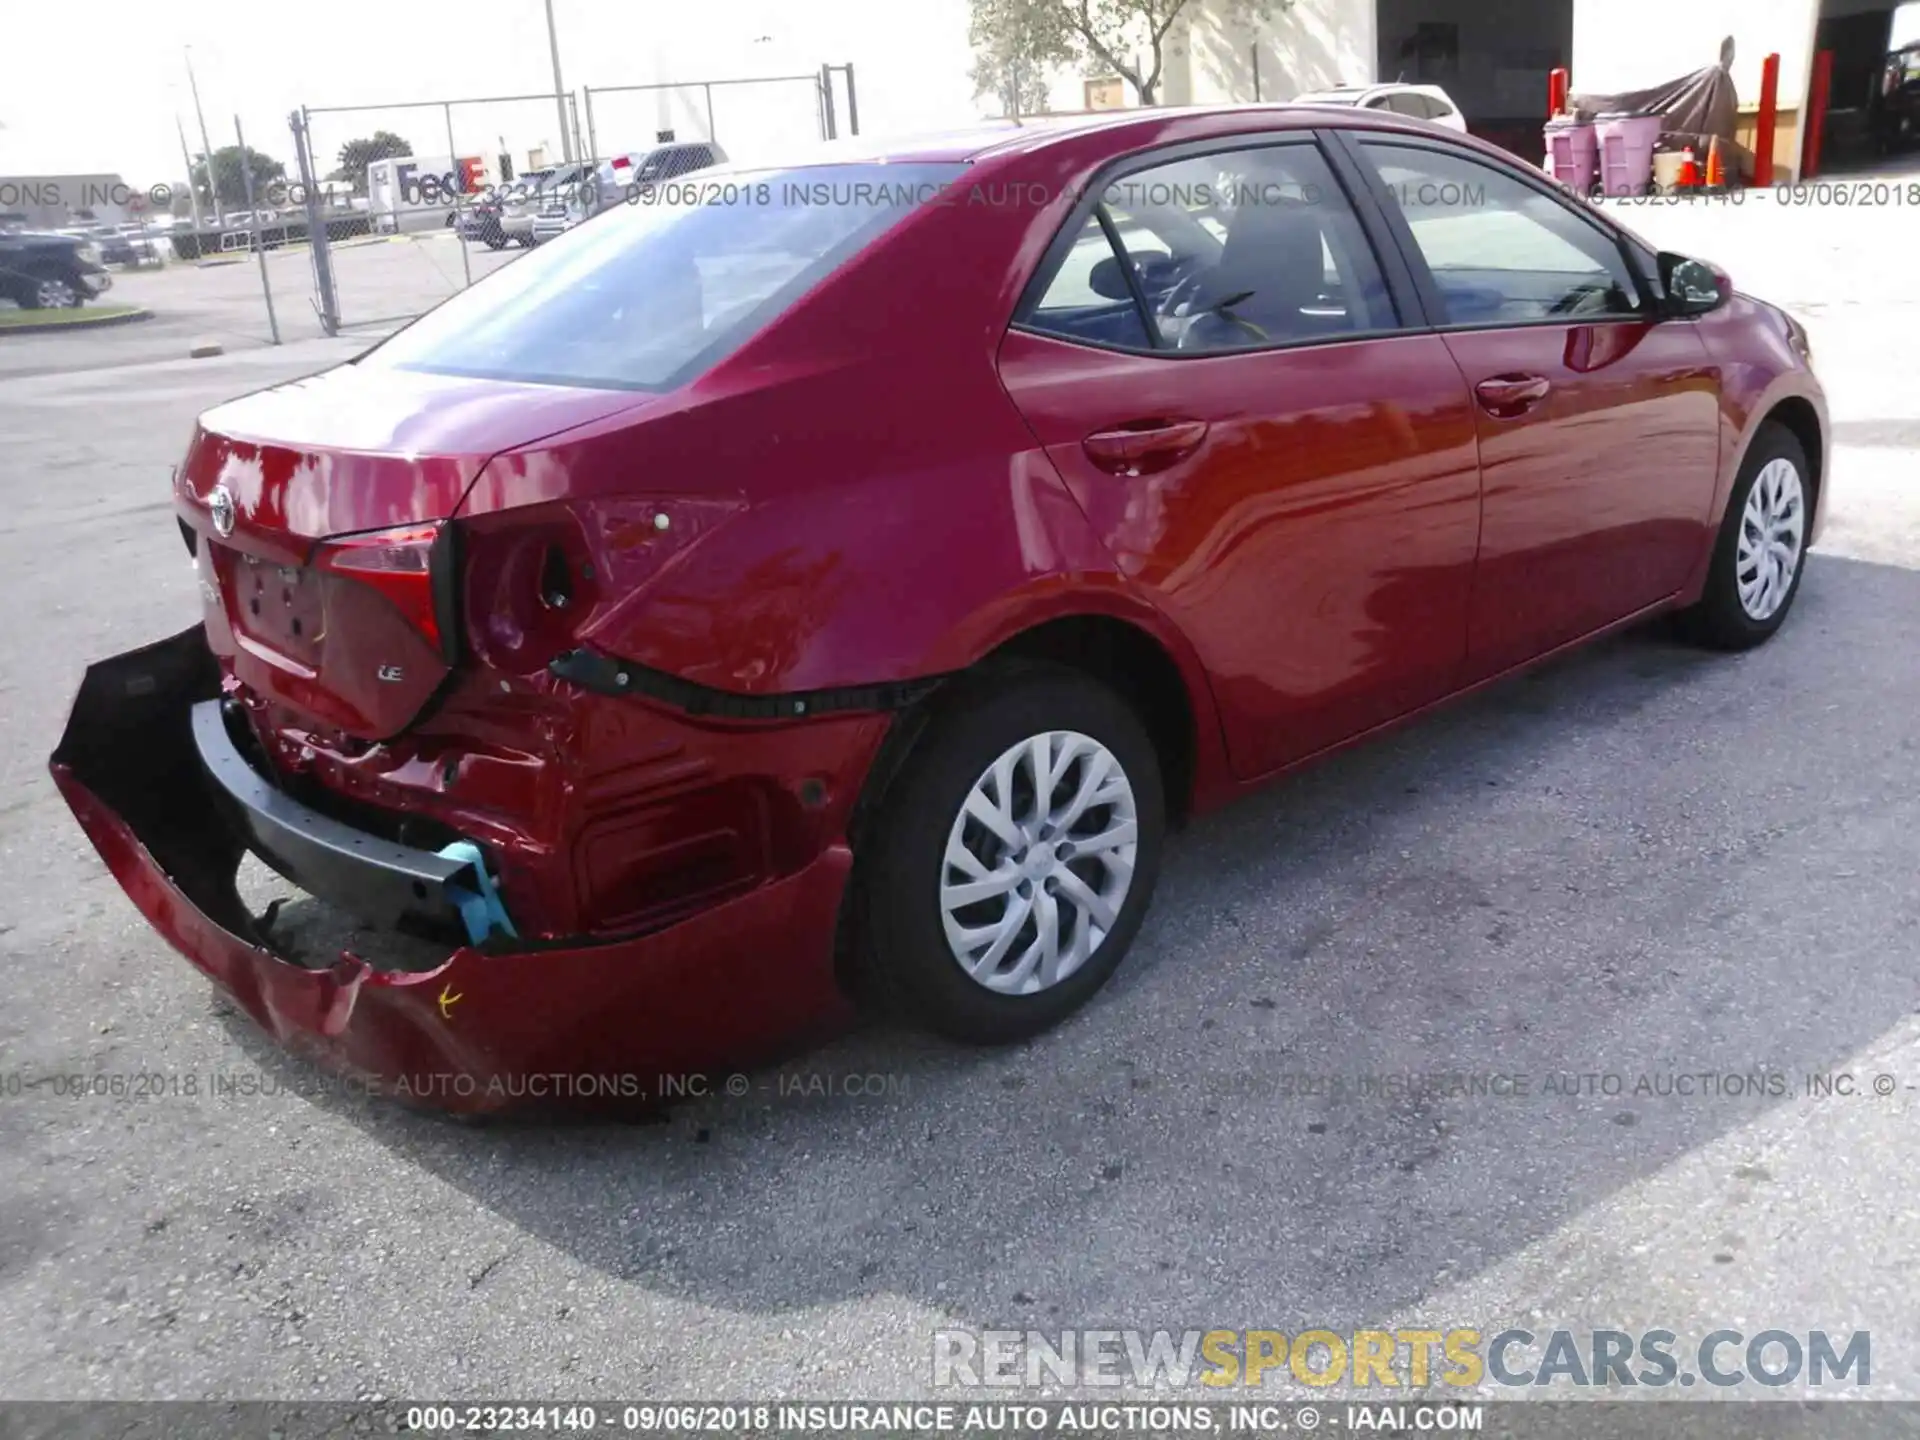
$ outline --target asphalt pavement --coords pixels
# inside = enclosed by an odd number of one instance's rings
[[[1920,1083],[1920,397],[1912,382],[1914,213],[1752,205],[1629,215],[1653,239],[1711,257],[1808,320],[1834,405],[1833,521],[1789,625],[1770,647],[1730,659],[1636,632],[1513,682],[1200,823],[1175,841],[1137,950],[1099,1002],[1058,1032],[1013,1050],[980,1053],[873,1027],[649,1125],[461,1125],[341,1091],[267,1043],[144,925],[76,827],[44,771],[84,664],[192,624],[198,602],[166,494],[194,413],[215,400],[333,363],[364,342],[314,340],[209,359],[93,366],[0,344],[0,1154],[0,1397],[896,1397],[930,1393],[936,1329],[1433,1328],[1872,1331],[1872,1398],[1920,1398],[1916,1106]],[[1454,1098],[1368,1079],[1423,1074],[1526,1076],[1527,1093]],[[105,1077],[127,1094],[77,1094],[54,1077]]]

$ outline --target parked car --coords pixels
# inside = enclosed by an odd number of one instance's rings
[[[504,201],[495,195],[475,199],[461,207],[456,216],[456,233],[465,241],[483,243],[495,251],[504,248],[510,242],[501,224]]]
[[[275,1037],[454,1109],[600,1096],[603,1080],[748,1064],[873,1004],[966,1042],[1018,1041],[1084,1006],[1122,962],[1148,909],[1169,827],[1368,735],[1626,624],[1669,611],[1702,644],[1735,651],[1766,642],[1790,614],[1823,513],[1830,427],[1804,329],[1706,263],[1655,249],[1502,150],[1388,114],[1242,107],[1124,114],[889,145],[794,170],[716,170],[699,194],[623,208],[485,278],[351,362],[203,414],[174,482],[174,504],[205,604],[194,628],[89,669],[51,769],[81,825],[148,920]],[[372,928],[349,954],[300,952],[234,888],[244,850]],[[398,933],[434,941],[425,960],[385,946]]]
[[[507,242],[524,246],[534,245],[534,220],[553,195],[577,183],[587,172],[584,166],[574,165],[542,168],[526,172],[515,181],[501,187],[499,224],[502,234]]]
[[[727,162],[726,152],[714,141],[666,144],[645,152],[630,152],[595,162],[577,184],[553,187],[534,219],[532,234],[535,244],[548,240],[612,206],[624,203],[649,203],[655,198],[654,188],[684,176]]]
[[[53,309],[79,307],[111,288],[112,278],[103,268],[100,249],[89,237],[20,230],[0,232],[0,292],[25,309]]]
[[[1422,84],[1390,83],[1370,86],[1337,88],[1300,95],[1294,103],[1349,106],[1359,109],[1383,111],[1415,119],[1423,119],[1463,134],[1468,132],[1468,124],[1462,112],[1442,87]]]

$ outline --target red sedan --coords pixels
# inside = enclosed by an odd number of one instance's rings
[[[659,1092],[665,1078],[758,1060],[842,1022],[860,999],[971,1042],[1031,1036],[1086,1003],[1120,964],[1148,908],[1168,826],[1326,753],[1593,637],[1665,610],[1708,646],[1762,643],[1791,609],[1821,514],[1829,425],[1801,326],[1701,262],[1659,252],[1490,146],[1388,115],[1245,107],[1124,113],[1053,128],[1000,129],[780,170],[728,169],[642,193],[473,286],[354,362],[208,411],[176,476],[175,506],[205,604],[192,630],[90,669],[52,770],[93,843],[150,922],[273,1034],[370,1083],[460,1109]],[[369,927],[438,944],[293,955],[234,885],[245,851]]]

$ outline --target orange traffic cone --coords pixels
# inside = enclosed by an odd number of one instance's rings
[[[1711,138],[1706,169],[1705,184],[1709,190],[1718,191],[1726,188],[1727,180],[1721,141],[1717,136]]]
[[[1701,184],[1701,176],[1693,147],[1688,147],[1683,150],[1683,161],[1676,183],[1676,190],[1696,190]]]

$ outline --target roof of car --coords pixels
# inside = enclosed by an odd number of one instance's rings
[[[859,136],[806,146],[804,151],[782,155],[777,163],[765,158],[750,168],[847,163],[964,163],[1002,155],[1035,151],[1070,138],[1096,132],[1160,130],[1183,120],[1215,120],[1236,122],[1217,127],[1225,134],[1237,128],[1256,129],[1261,121],[1300,119],[1305,103],[1280,103],[1175,107],[1133,107],[1076,114],[989,121],[964,129],[905,136]],[[1346,123],[1358,123],[1363,117],[1350,115]],[[1363,123],[1375,122],[1369,113]]]

